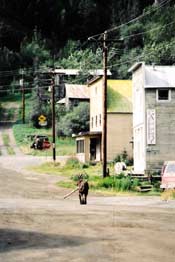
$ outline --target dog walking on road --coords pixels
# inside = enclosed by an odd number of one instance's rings
[[[84,182],[83,177],[84,176],[80,175],[77,183],[79,194],[79,195],[80,204],[87,204],[87,197],[89,189],[89,185],[87,180],[85,180]]]

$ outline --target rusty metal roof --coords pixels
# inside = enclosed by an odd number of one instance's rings
[[[87,85],[83,85],[71,84],[65,84],[66,93],[66,97],[71,98],[83,99],[87,99],[91,98],[89,96],[89,87],[88,89]]]

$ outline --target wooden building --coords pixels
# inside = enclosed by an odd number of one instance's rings
[[[125,150],[126,150],[129,156],[132,157],[132,145],[130,142],[132,139],[132,89],[131,80],[108,80],[107,83],[107,149],[107,161],[112,161],[116,156],[120,154]],[[81,133],[76,136],[77,150],[77,156],[81,162],[97,161],[101,161],[102,156],[101,151],[101,143],[103,120],[103,102],[102,98],[103,88],[103,78],[97,78],[89,83],[90,105],[90,131],[85,133]]]
[[[89,102],[89,87],[88,89],[87,85],[69,84],[64,84],[63,83],[62,88],[64,88],[63,94],[64,92],[64,98],[60,99],[57,103],[57,104],[64,105],[68,110],[73,107],[78,105],[79,103],[84,102]]]

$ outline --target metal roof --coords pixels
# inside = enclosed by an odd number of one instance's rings
[[[147,88],[163,88],[167,87],[171,88],[175,88],[175,67],[174,65],[170,66],[162,65],[154,65],[156,64],[150,65],[145,65],[145,63],[143,62],[137,62],[139,63],[135,63],[128,71],[129,72],[133,72],[133,73],[142,66],[144,75],[144,87]]]
[[[87,99],[91,98],[89,96],[89,88],[85,85],[69,84],[65,84],[66,93],[66,97],[70,98],[83,99]]]
[[[145,88],[162,88],[169,87],[175,88],[175,66],[155,66],[157,65],[149,66],[145,65]]]
[[[72,76],[75,75],[79,75],[80,73],[84,73],[81,70],[77,69],[55,69],[54,72],[59,74],[72,75]],[[88,71],[90,75],[97,76],[102,76],[104,72],[103,69],[93,69],[95,70],[90,70]],[[107,70],[107,75],[112,75],[110,71],[111,70]]]
[[[130,80],[107,80],[107,112],[110,113],[132,113],[132,81]]]

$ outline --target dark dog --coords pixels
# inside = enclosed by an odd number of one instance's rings
[[[89,189],[89,185],[87,181],[83,181],[83,179],[79,179],[78,183],[77,183],[79,190],[79,196],[80,204],[87,204],[87,197]]]

